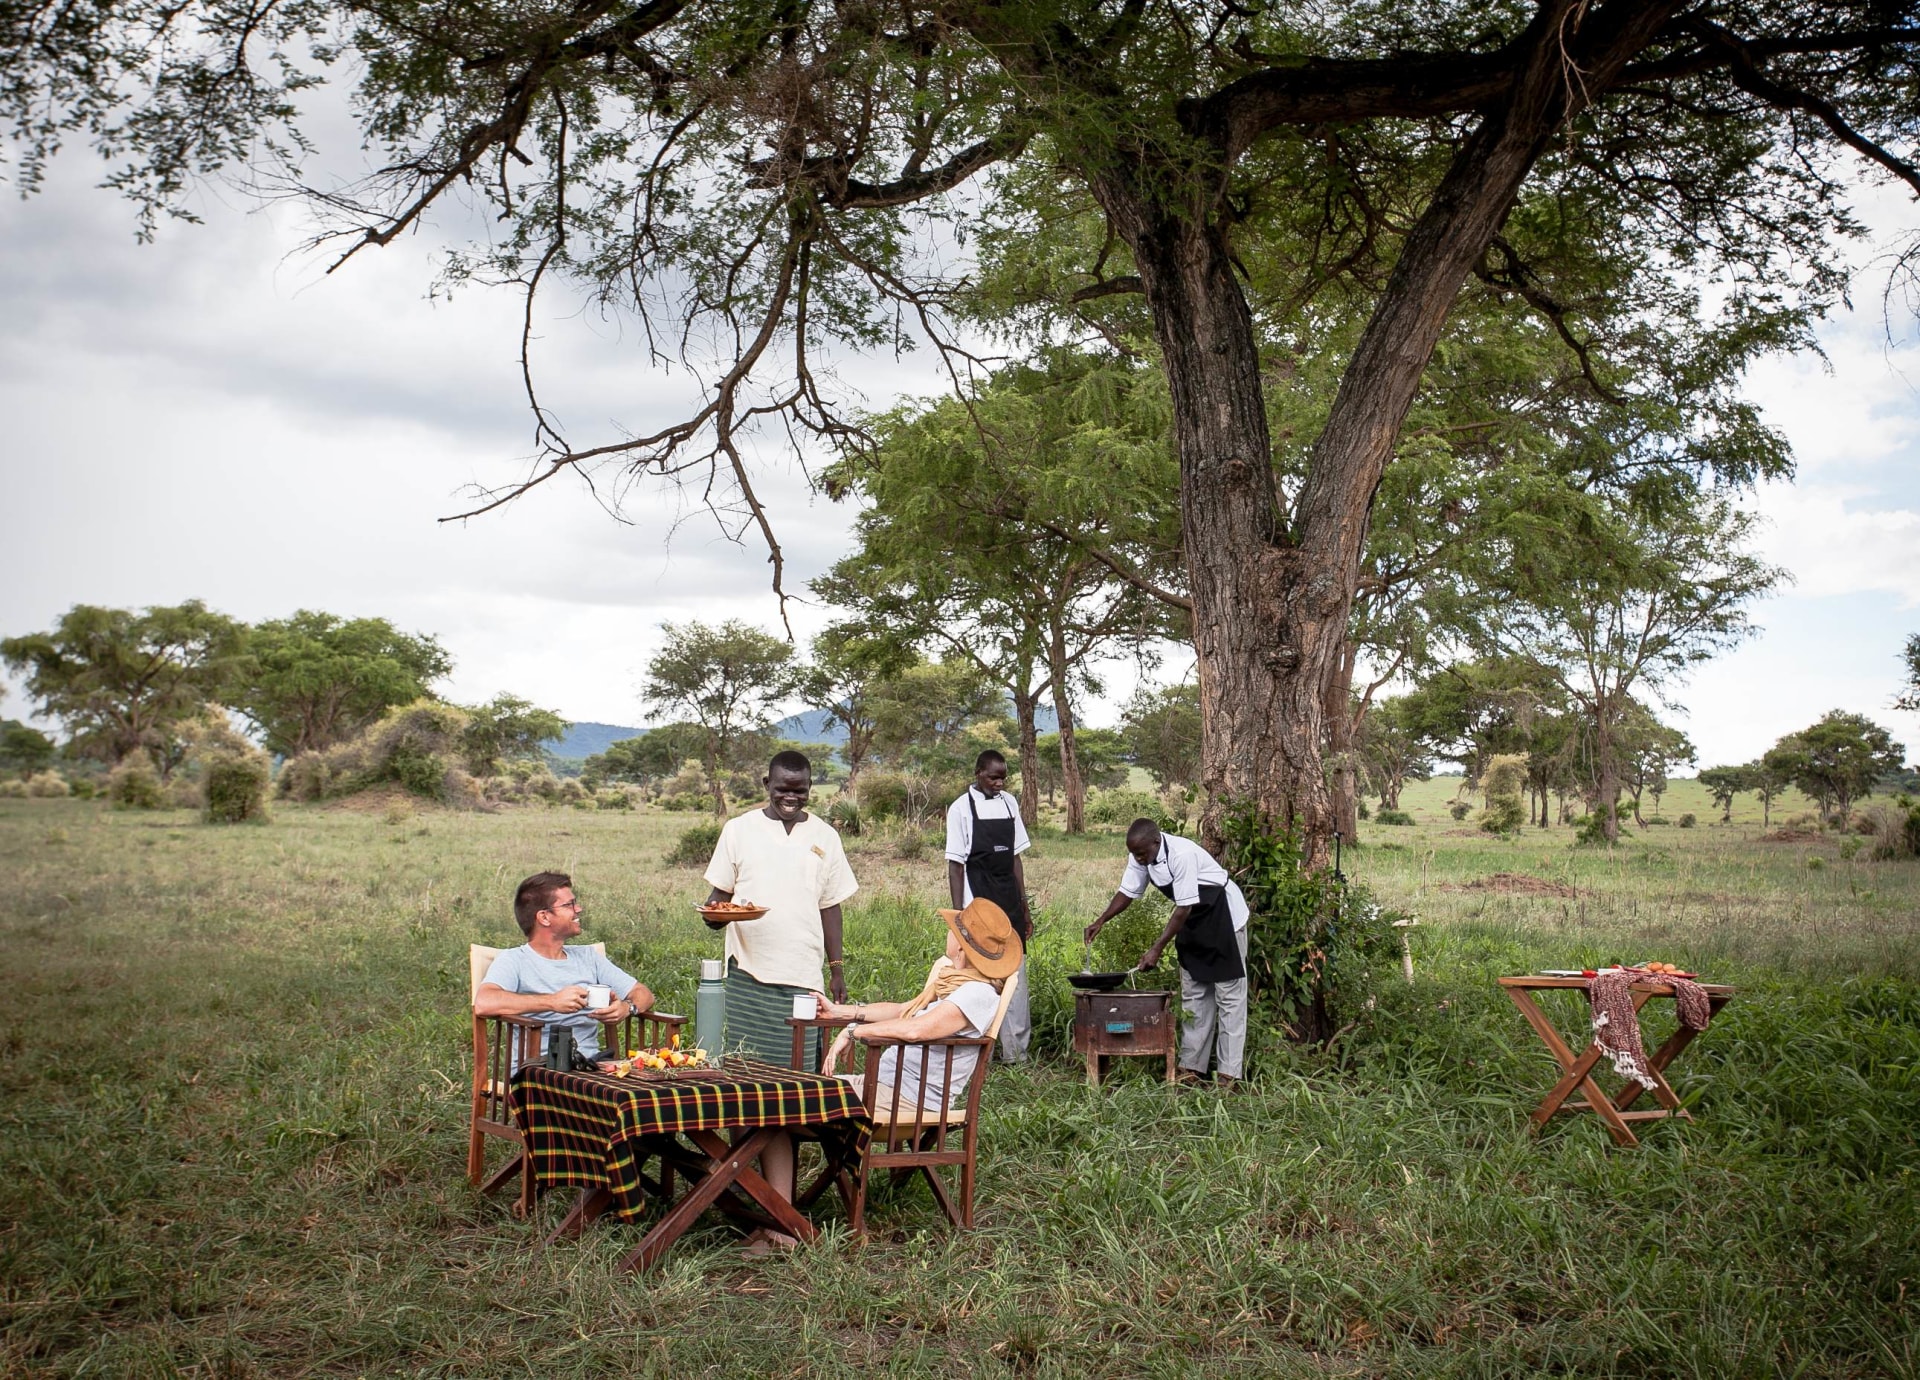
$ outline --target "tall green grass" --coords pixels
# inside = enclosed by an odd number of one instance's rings
[[[1912,1297],[1920,1284],[1920,921],[1915,866],[1840,859],[1837,840],[1765,845],[1753,827],[1648,830],[1612,856],[1567,847],[1571,830],[1531,831],[1511,845],[1454,826],[1439,782],[1409,793],[1417,827],[1369,829],[1347,866],[1420,916],[1413,986],[1385,973],[1373,1022],[1325,1056],[1268,1042],[1257,1087],[1231,1096],[1170,1090],[1125,1060],[1097,1093],[1061,1053],[1080,928],[1110,895],[1123,858],[1118,837],[1040,837],[1027,871],[1043,907],[1032,962],[1043,1057],[990,1077],[976,1232],[954,1235],[919,1188],[876,1206],[874,1243],[855,1251],[829,1208],[824,1243],[781,1260],[744,1262],[727,1227],[703,1224],[652,1277],[611,1275],[634,1230],[608,1225],[554,1250],[464,1180],[466,944],[513,942],[507,899],[518,877],[547,866],[574,873],[591,933],[681,1010],[714,942],[689,909],[705,892],[696,870],[660,864],[684,818],[530,810],[483,816],[282,806],[266,829],[212,830],[183,814],[119,815],[82,801],[0,801],[0,958],[8,974],[0,1034],[0,1372],[24,1375],[1356,1375],[1884,1376],[1920,1373]],[[1639,1150],[1615,1150],[1593,1117],[1564,1119],[1536,1140],[1525,1121],[1554,1067],[1492,981],[1501,973],[1612,957],[1680,959],[1743,992],[1672,1070],[1697,1123],[1648,1125]],[[854,841],[862,892],[848,913],[849,982],[861,996],[898,996],[916,986],[940,944],[938,850],[901,862],[898,839]],[[1468,887],[1502,871],[1565,883],[1567,897]],[[1109,930],[1116,958],[1137,937]]]

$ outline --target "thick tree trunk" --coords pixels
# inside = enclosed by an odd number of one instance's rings
[[[1622,787],[1611,731],[1603,702],[1595,709],[1596,729],[1595,748],[1598,777],[1598,794],[1597,807],[1603,814],[1605,839],[1611,844],[1619,840],[1618,802]]]
[[[1066,830],[1070,835],[1085,831],[1085,787],[1077,758],[1074,715],[1067,689],[1069,680],[1062,612],[1058,610],[1049,627],[1049,662],[1052,696],[1058,722],[1063,790],[1066,798]]]

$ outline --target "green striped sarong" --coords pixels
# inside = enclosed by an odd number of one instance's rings
[[[792,1065],[792,1029],[787,1023],[793,1012],[793,997],[810,994],[811,988],[761,982],[740,968],[736,960],[728,958],[725,982],[725,1051],[743,1054],[784,1068]],[[815,1038],[803,1050],[803,1071],[817,1071],[820,1058],[819,1040]]]

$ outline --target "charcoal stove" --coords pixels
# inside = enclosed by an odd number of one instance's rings
[[[1107,1059],[1114,1056],[1158,1056],[1164,1059],[1167,1081],[1175,1081],[1177,1048],[1176,1024],[1171,1008],[1172,991],[1079,991],[1075,995],[1073,1047],[1085,1056],[1088,1082],[1099,1087]]]

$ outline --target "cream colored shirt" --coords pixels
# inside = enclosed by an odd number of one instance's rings
[[[734,900],[768,907],[768,914],[758,920],[735,922],[726,926],[725,953],[759,982],[824,990],[826,953],[820,911],[850,899],[858,885],[848,863],[837,830],[813,813],[789,831],[758,808],[726,822],[704,878],[715,888],[732,893]]]

